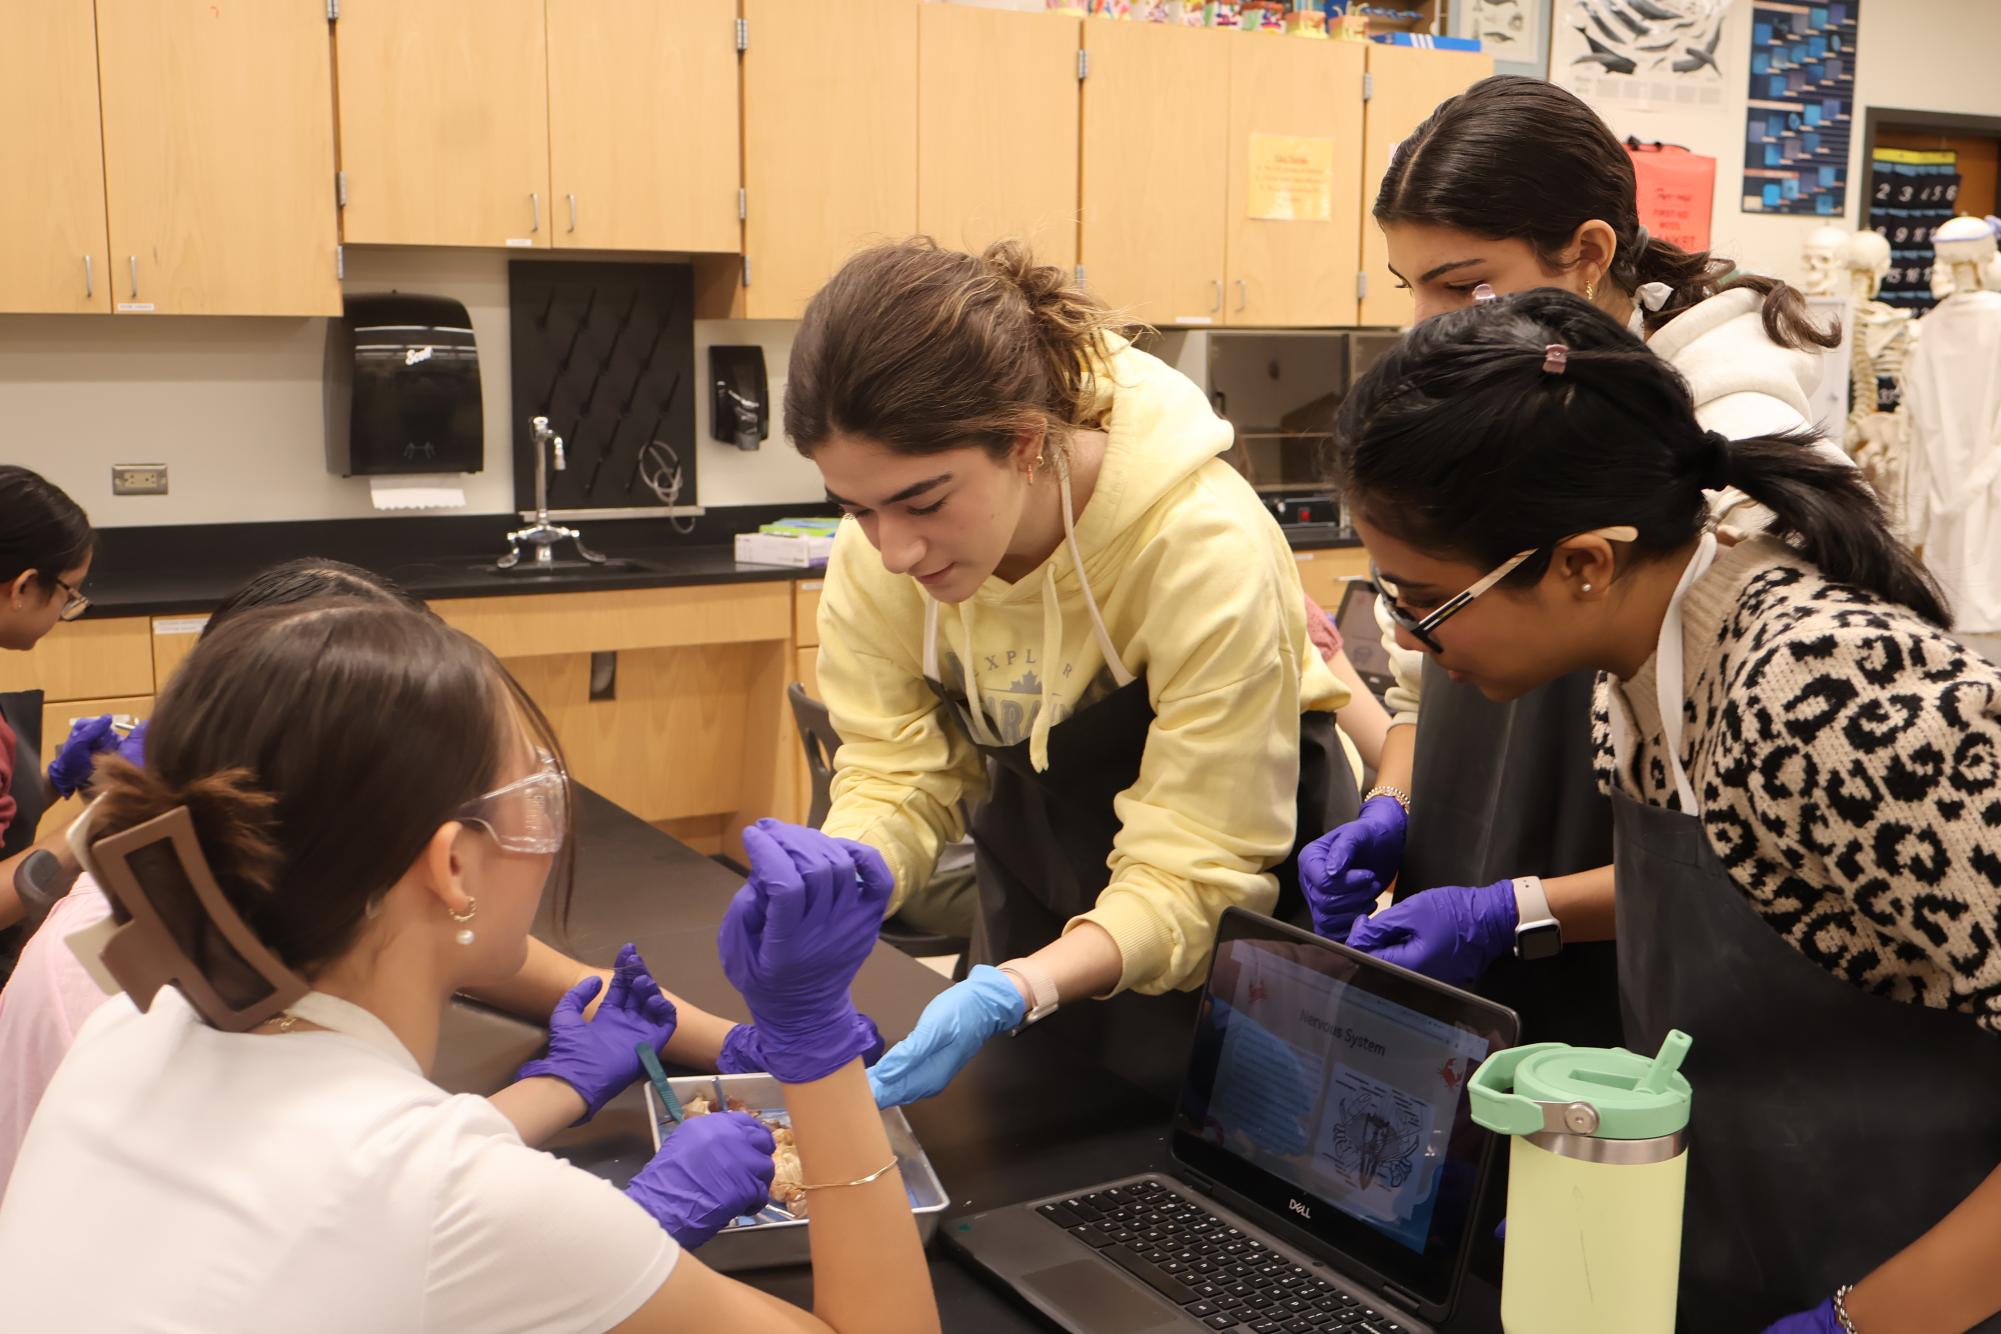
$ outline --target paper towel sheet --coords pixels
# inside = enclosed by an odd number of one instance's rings
[[[370,479],[371,496],[375,509],[384,510],[463,508],[466,504],[463,474],[429,474],[421,475],[377,476]]]

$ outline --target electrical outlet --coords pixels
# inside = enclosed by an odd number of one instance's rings
[[[168,469],[166,464],[113,464],[112,469],[113,495],[163,495],[168,493]]]

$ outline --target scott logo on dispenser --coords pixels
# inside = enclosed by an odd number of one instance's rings
[[[1289,1199],[1287,1203],[1290,1210],[1302,1217],[1310,1220],[1311,1214],[1309,1207],[1298,1200]]]

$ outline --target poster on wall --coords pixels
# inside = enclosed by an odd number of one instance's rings
[[[1872,154],[1868,224],[1891,243],[1891,265],[1882,282],[1879,300],[1888,305],[1922,313],[1936,302],[1931,286],[1934,260],[1933,231],[1954,216],[1961,182],[1956,152],[1949,150],[1910,150],[1879,148]]]
[[[1496,61],[1528,63],[1539,58],[1542,0],[1473,0],[1469,35],[1481,40],[1483,51],[1491,54]]]
[[[1676,145],[1658,143],[1646,144],[1629,139],[1626,147],[1635,169],[1637,209],[1640,221],[1653,236],[1692,252],[1709,249],[1712,212],[1717,160]]]
[[[1849,149],[1854,117],[1855,44],[1860,0],[1818,0],[1814,3],[1754,3],[1745,135],[1743,209],[1748,212],[1836,216],[1845,212]]]
[[[1619,108],[1684,112],[1722,107],[1725,84],[1719,49],[1732,0],[1559,0],[1551,45],[1549,77],[1615,119]]]

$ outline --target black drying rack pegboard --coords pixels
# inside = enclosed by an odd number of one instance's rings
[[[638,476],[641,452],[655,439],[672,449],[682,471],[678,506],[694,506],[696,490],[695,393],[692,267],[670,264],[520,260],[509,264],[515,508],[525,511],[534,508],[534,467],[529,433],[531,418],[545,415],[567,448],[568,468],[548,473],[551,511],[655,510],[665,513],[668,507]],[[648,471],[658,470],[659,452],[650,457]]]

